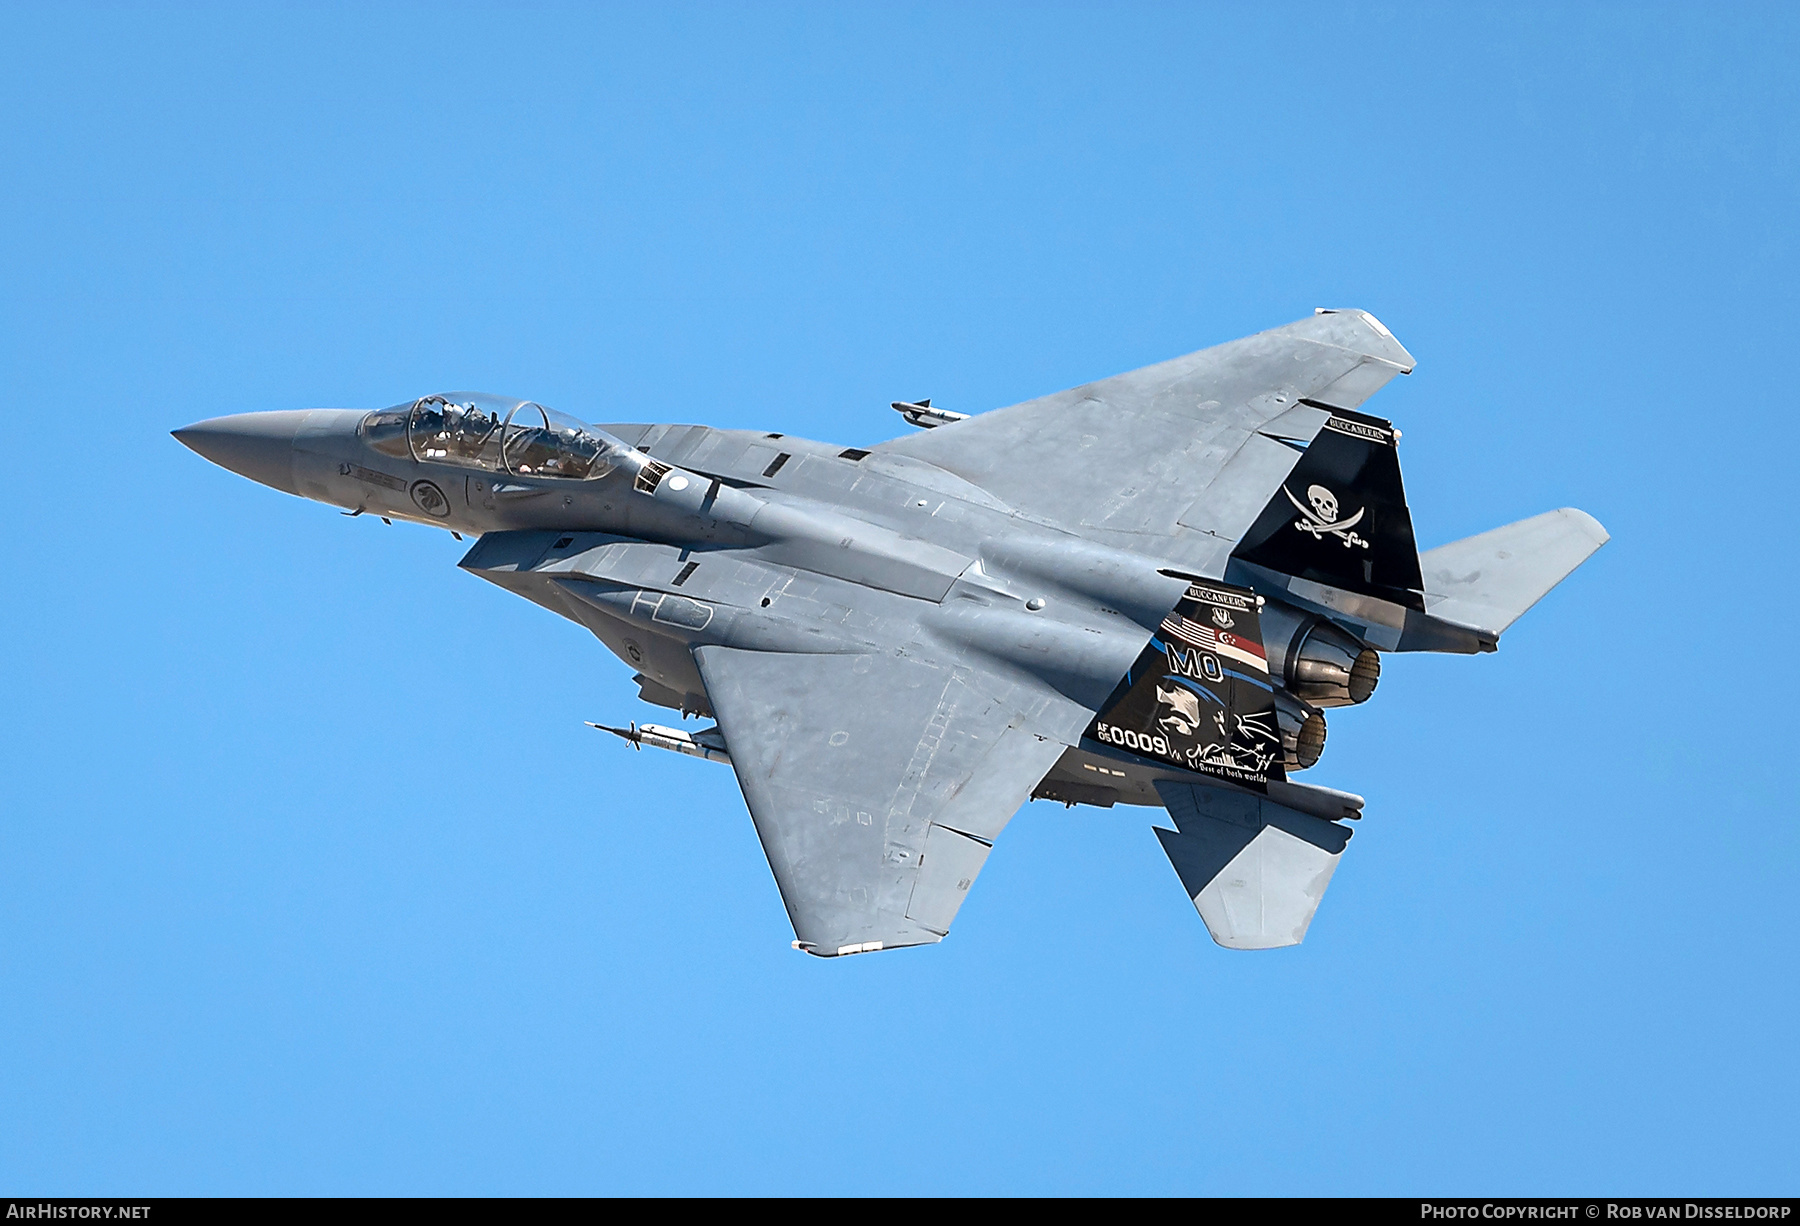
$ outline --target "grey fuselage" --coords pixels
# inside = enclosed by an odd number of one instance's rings
[[[430,447],[378,450],[364,435],[364,410],[311,410],[222,417],[176,432],[183,443],[225,467],[299,496],[387,519],[403,519],[481,538],[461,566],[585,626],[633,669],[645,700],[686,712],[711,713],[692,652],[709,643],[767,652],[920,653],[1046,684],[1089,711],[1101,708],[1190,582],[1167,561],[1097,543],[1021,514],[959,477],[921,460],[769,433],[662,424],[593,427],[612,447],[604,475],[575,479],[436,461]],[[1047,726],[1042,733],[1073,745],[1046,780],[1042,794],[1072,802],[1160,805],[1153,784],[1186,772]],[[1272,680],[1298,719],[1317,711],[1282,687],[1300,663],[1287,660],[1319,619],[1272,603],[1265,617],[1293,651],[1268,638]]]

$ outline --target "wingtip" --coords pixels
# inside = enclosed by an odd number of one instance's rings
[[[1592,515],[1576,507],[1559,508],[1558,513],[1567,517],[1573,522],[1579,525],[1593,541],[1596,550],[1611,540],[1610,532]]]
[[[1314,307],[1314,317],[1340,315],[1360,322],[1368,331],[1362,339],[1370,342],[1365,352],[1396,367],[1400,373],[1410,375],[1416,368],[1416,360],[1389,328],[1370,312],[1360,308],[1336,308]]]

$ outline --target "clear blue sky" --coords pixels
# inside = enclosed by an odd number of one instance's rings
[[[955,6],[492,8],[8,6],[0,16],[0,384],[11,416],[0,684],[0,1193],[1052,1192],[1793,1194],[1799,1181],[1800,807],[1794,799],[1796,220],[1800,215],[1800,18],[1793,7]],[[624,668],[580,629],[457,570],[462,546],[428,529],[348,519],[209,467],[165,432],[217,413],[309,406],[378,406],[449,387],[527,395],[592,420],[689,420],[866,445],[902,431],[892,398],[979,412],[1290,321],[1323,304],[1374,310],[1420,360],[1368,407],[1397,421],[1419,538],[1427,547],[1564,504],[1598,515],[1615,540],[1483,658],[1391,657],[1375,700],[1338,716],[1314,780],[1367,794],[1370,808],[1304,947],[1260,956],[1215,949],[1150,833],[1153,811],[1030,805],[1015,819],[942,947],[827,963],[800,956],[728,770],[627,748],[581,722],[645,717]]]

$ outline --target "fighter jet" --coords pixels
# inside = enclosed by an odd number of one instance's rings
[[[826,958],[940,942],[1006,825],[1028,799],[1163,808],[1170,822],[1154,831],[1213,939],[1231,949],[1261,949],[1300,943],[1365,806],[1362,796],[1294,779],[1321,758],[1328,711],[1370,699],[1386,652],[1494,652],[1504,630],[1609,539],[1595,518],[1567,507],[1420,553],[1402,487],[1398,429],[1360,407],[1415,359],[1366,311],[1322,310],[1294,324],[1006,408],[971,416],[906,400],[892,405],[918,432],[867,447],[844,447],[780,434],[663,423],[588,425],[533,402],[468,392],[430,395],[386,409],[272,411],[215,418],[173,432],[206,459],[284,492],[387,520],[401,519],[477,537],[460,566],[587,628],[630,668],[644,702],[717,722],[709,728],[595,724],[630,741],[731,765],[795,931],[794,947]]]

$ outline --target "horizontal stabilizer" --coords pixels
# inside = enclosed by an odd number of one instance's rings
[[[1565,507],[1432,549],[1421,556],[1426,612],[1433,618],[1499,635],[1611,538],[1601,524],[1583,511]]]
[[[1249,794],[1162,780],[1155,785],[1178,830],[1154,829],[1213,939],[1221,946],[1236,949],[1266,949],[1301,943],[1352,831],[1344,827]]]

